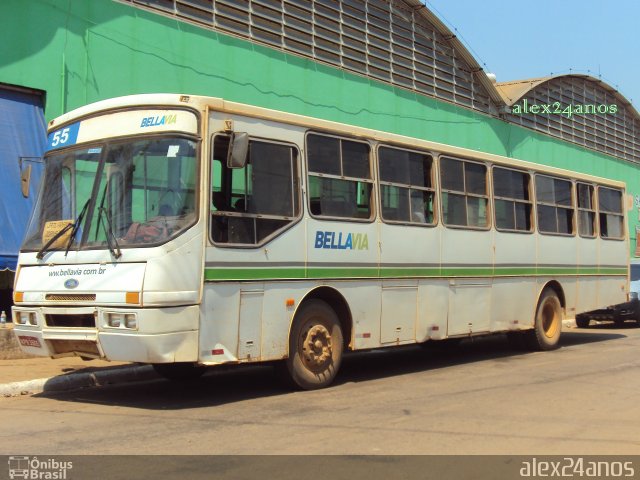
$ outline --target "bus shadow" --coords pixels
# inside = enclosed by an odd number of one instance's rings
[[[183,410],[210,407],[254,399],[295,394],[280,382],[272,367],[267,365],[243,365],[225,368],[213,368],[200,379],[186,382],[172,382],[162,379],[116,385],[109,385],[61,393],[47,392],[35,395],[63,402],[87,403],[152,410]],[[471,339],[465,339],[457,345],[438,342],[425,346],[414,345],[357,352],[346,355],[339,374],[334,386],[377,380],[388,377],[424,372],[489,360],[506,361],[525,357],[532,352],[514,349],[507,341],[503,334]],[[561,348],[570,348],[583,344],[621,339],[628,336],[606,329],[597,328],[565,331],[562,336]]]
[[[358,382],[379,379],[385,377],[458,366],[489,360],[506,361],[531,355],[532,351],[515,348],[506,340],[505,335],[499,334],[462,340],[459,345],[442,342],[435,342],[421,346],[411,346],[385,350],[379,349],[368,352],[355,352],[344,364],[341,370],[341,374],[336,383]],[[561,349],[574,347],[580,345],[626,338],[626,335],[609,331],[577,331],[571,330],[562,332]]]
[[[617,326],[612,323],[608,324],[604,324],[592,325],[586,328],[577,328],[562,332],[561,343],[562,347],[570,347],[576,345],[612,340],[623,338],[627,338],[625,331],[630,329],[634,325],[632,324],[621,326]]]

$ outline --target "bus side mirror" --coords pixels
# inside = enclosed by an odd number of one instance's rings
[[[22,156],[18,158],[21,186],[21,191],[24,198],[29,198],[30,183],[32,170],[32,162],[42,163],[43,159],[40,157],[24,157]]]
[[[247,132],[235,132],[231,134],[227,159],[227,167],[232,169],[237,168],[244,168],[246,164],[249,144],[249,136]]]

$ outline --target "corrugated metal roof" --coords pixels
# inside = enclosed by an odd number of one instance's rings
[[[430,10],[426,6],[421,0],[403,0],[403,2],[417,11],[423,16],[450,42],[452,46],[462,57],[469,65],[473,69],[477,79],[485,88],[492,100],[498,104],[502,104],[503,100],[501,95],[496,88],[494,84],[472,54],[468,50],[464,45],[450,29]]]
[[[636,118],[640,119],[640,114],[628,99],[612,86],[598,78],[585,74],[575,74],[562,74],[529,79],[508,81],[509,82],[499,82],[495,84],[495,88],[502,98],[502,100],[507,106],[511,106],[516,103],[521,99],[529,92],[543,83],[560,78],[580,78],[597,84],[606,91],[614,95],[617,100],[630,111],[634,114]]]

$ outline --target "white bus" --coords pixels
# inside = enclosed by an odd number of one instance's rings
[[[50,122],[44,181],[19,258],[14,291],[14,328],[25,353],[54,357],[69,355],[153,364],[166,377],[197,376],[205,365],[281,361],[296,387],[310,389],[329,385],[338,371],[343,352],[503,332],[534,349],[549,350],[558,347],[563,318],[627,300],[629,251],[624,183],[446,145],[206,97],[158,94],[110,99],[78,109]]]

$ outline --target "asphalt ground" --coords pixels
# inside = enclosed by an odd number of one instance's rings
[[[346,355],[339,374],[331,388],[310,392],[292,391],[279,384],[272,368],[255,365],[213,368],[197,381],[175,383],[158,379],[55,392],[0,398],[0,441],[7,455],[104,455],[421,455],[640,455],[640,416],[636,413],[640,389],[639,367],[640,329],[630,322],[623,327],[610,324],[564,330],[559,349],[549,352],[514,351],[503,334],[483,337],[452,344],[434,341],[433,345],[401,347],[358,352]],[[103,380],[101,371],[93,374]]]

